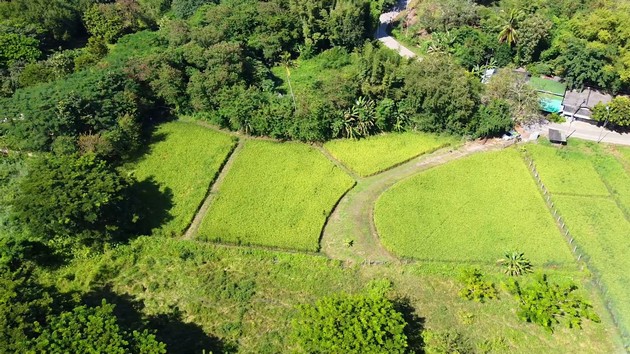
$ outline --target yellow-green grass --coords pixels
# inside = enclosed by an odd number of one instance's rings
[[[368,176],[381,172],[420,155],[432,152],[438,149],[456,143],[456,138],[423,133],[405,132],[407,133],[391,133],[368,137],[360,140],[346,139],[340,139],[327,142],[324,146],[333,156],[359,175]]]
[[[205,197],[212,182],[236,143],[235,139],[226,134],[213,131],[191,123],[177,122],[171,122],[160,125],[154,133],[148,153],[144,155],[142,159],[126,167],[130,170],[141,183],[144,202],[155,214],[149,222],[154,227],[169,235],[180,235],[188,226]],[[161,225],[154,225],[160,208],[169,214]]]
[[[520,250],[536,265],[570,266],[574,264],[569,248],[559,232],[519,152],[512,149],[479,154],[432,169],[399,183],[383,194],[375,205],[375,222],[384,247],[401,256],[418,259],[460,262],[482,262],[491,263],[502,257],[506,251]]]
[[[620,153],[620,154],[625,162],[630,163],[630,147],[620,147],[618,146],[614,148]]]
[[[533,144],[527,145],[527,150],[530,152],[540,176],[548,190],[553,194],[600,196],[608,196],[609,192],[592,163],[592,152],[590,152],[589,144],[583,143],[572,140],[573,146],[559,147],[554,147],[546,145]]]
[[[607,149],[599,149],[593,160],[594,165],[602,180],[604,182],[615,201],[617,202],[619,207],[628,215],[630,215],[630,178],[629,171],[625,169],[623,163],[619,160]]]
[[[202,239],[312,251],[319,250],[319,238],[326,219],[341,196],[354,185],[353,179],[331,162],[319,151],[307,145],[299,143],[281,143],[249,140],[245,142],[227,173],[225,181],[220,185],[218,193],[200,227],[199,234]]]
[[[137,311],[158,325],[157,337],[167,343],[169,353],[199,353],[203,350],[221,352],[227,348],[232,352],[255,353],[276,353],[293,352],[296,348],[291,333],[291,324],[300,304],[312,304],[319,298],[341,292],[358,293],[369,280],[386,278],[393,282],[392,298],[408,299],[407,314],[414,310],[417,319],[409,328],[414,335],[420,334],[419,323],[424,329],[457,331],[467,338],[474,347],[479,346],[483,341],[503,340],[507,347],[496,353],[554,353],[606,354],[620,352],[614,341],[614,331],[605,320],[602,325],[586,321],[582,330],[559,327],[553,334],[536,325],[519,320],[515,313],[518,304],[515,298],[502,291],[499,299],[483,304],[462,299],[456,294],[461,286],[456,277],[462,265],[428,263],[346,267],[335,261],[320,256],[232,247],[217,246],[209,243],[150,237],[143,237],[93,257],[77,259],[65,267],[50,271],[46,281],[59,286],[65,292],[90,293],[91,287],[109,283],[110,298],[124,300],[117,309],[127,309],[120,314],[125,319],[138,319]],[[584,272],[549,270],[552,281],[571,280],[578,283],[584,278]],[[483,273],[499,283],[508,279],[495,266],[482,267]],[[600,303],[594,302],[596,312],[603,314]],[[121,306],[135,301],[142,306]],[[590,295],[582,286],[580,292]],[[166,315],[174,312],[180,317]]]
[[[565,219],[566,224],[576,242],[587,255],[587,260],[601,278],[607,290],[606,298],[612,301],[614,310],[627,334],[630,334],[630,293],[627,288],[630,283],[630,234],[630,224],[613,200],[606,198],[578,197],[574,196],[558,196],[554,198],[559,211]]]

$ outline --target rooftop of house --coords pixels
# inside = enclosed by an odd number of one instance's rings
[[[566,92],[563,103],[566,106],[577,108],[585,108],[592,109],[596,104],[601,102],[605,104],[610,102],[614,98],[612,96],[590,88],[587,88],[581,91],[572,90]]]

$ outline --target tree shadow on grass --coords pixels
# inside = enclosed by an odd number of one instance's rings
[[[410,352],[417,353],[423,353],[424,343],[422,337],[422,331],[424,330],[425,322],[425,318],[418,316],[415,309],[407,297],[395,299],[394,303],[395,309],[401,313],[407,324],[404,330],[405,335],[407,336],[408,348]]]
[[[176,307],[171,313],[147,316],[143,314],[144,304],[128,294],[118,294],[109,287],[104,287],[92,291],[83,297],[83,302],[90,306],[99,306],[103,298],[109,303],[116,305],[114,311],[120,326],[127,330],[139,330],[148,329],[156,335],[157,340],[166,344],[168,353],[188,354],[211,353],[217,354],[221,353],[232,352],[234,348],[227,346],[218,338],[207,333],[197,324],[184,322],[181,314]]]
[[[135,182],[131,187],[129,192],[132,197],[132,201],[134,212],[137,217],[135,225],[135,233],[139,235],[150,235],[153,229],[158,228],[174,218],[169,212],[173,206],[173,193],[171,189],[167,187],[161,190],[158,182],[152,176],[144,180]]]

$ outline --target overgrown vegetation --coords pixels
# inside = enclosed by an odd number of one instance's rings
[[[520,308],[517,314],[523,320],[541,325],[549,331],[553,331],[556,325],[562,324],[570,328],[581,328],[582,319],[587,319],[596,322],[600,322],[599,318],[592,309],[592,306],[575,293],[577,286],[570,284],[563,285],[550,282],[547,275],[539,274],[533,283],[522,287],[518,281],[512,280],[509,284],[509,290],[520,300]]]
[[[314,305],[303,305],[300,309],[300,313],[294,321],[294,335],[302,350],[309,353],[331,353],[341,351],[345,352],[378,353],[386,352],[391,353],[405,353],[407,346],[407,338],[404,331],[406,324],[402,314],[396,310],[394,304],[382,294],[354,295],[341,294],[322,298]]]
[[[459,279],[465,286],[458,292],[459,296],[465,299],[481,302],[498,298],[498,292],[496,286],[493,282],[483,279],[483,276],[479,269],[475,268],[470,268],[462,271]]]

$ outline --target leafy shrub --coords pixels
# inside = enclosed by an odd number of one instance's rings
[[[484,303],[487,299],[498,299],[498,292],[494,283],[490,281],[484,280],[480,270],[475,268],[462,270],[459,280],[464,283],[465,286],[459,292],[459,296],[465,299]]]
[[[585,318],[595,322],[600,322],[599,316],[593,311],[591,305],[574,292],[578,287],[572,283],[564,285],[549,282],[546,274],[541,274],[536,277],[535,282],[523,287],[516,281],[513,280],[508,283],[508,290],[519,298],[520,302],[520,307],[517,314],[522,320],[538,324],[551,332],[553,332],[555,326],[562,323],[569,328],[581,328],[582,318]]]
[[[401,313],[394,309],[394,304],[383,296],[355,295],[339,294],[320,299],[315,305],[305,305],[300,308],[300,313],[293,323],[294,327],[294,334],[297,341],[306,352],[314,353],[404,353],[407,346],[407,338],[403,331],[406,324]]]
[[[504,267],[505,274],[512,276],[518,276],[533,272],[531,263],[528,259],[524,257],[524,253],[520,252],[512,251],[514,252],[507,252],[504,258],[497,262]]]
[[[127,331],[120,327],[117,319],[113,312],[114,305],[108,304],[103,300],[101,305],[93,308],[84,306],[75,307],[71,312],[65,312],[57,316],[50,317],[48,327],[38,330],[42,333],[34,341],[38,352],[68,352],[83,353],[90,352],[162,354],[167,352],[165,344],[158,341],[155,336],[146,330],[142,331]]]

